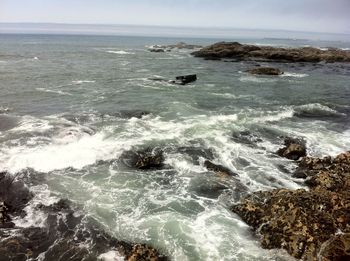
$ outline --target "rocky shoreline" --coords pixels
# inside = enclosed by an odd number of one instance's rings
[[[60,260],[64,261],[73,260],[79,261],[84,260],[106,260],[105,256],[130,261],[145,260],[164,261],[169,259],[160,253],[155,249],[147,245],[121,241],[109,235],[92,219],[87,217],[76,210],[72,203],[68,200],[62,199],[55,203],[48,205],[38,204],[34,205],[35,211],[46,217],[43,226],[39,225],[35,226],[26,226],[16,225],[15,220],[25,217],[27,213],[24,208],[30,203],[34,196],[24,182],[18,176],[14,176],[5,172],[0,172],[0,260],[22,261],[29,260],[41,260],[45,261]]]
[[[313,63],[324,62],[330,63],[335,62],[350,62],[350,51],[343,50],[336,48],[327,48],[325,51],[318,48],[310,47],[292,48],[288,48],[265,46],[260,46],[244,44],[241,44],[237,42],[219,42],[201,49],[192,53],[193,56],[203,58],[209,60],[233,59],[241,61],[242,60],[247,60],[271,62],[309,62]]]
[[[308,188],[295,190],[285,189],[277,189],[270,191],[261,191],[253,193],[242,199],[240,203],[232,207],[232,211],[241,217],[247,224],[251,226],[260,239],[261,245],[266,249],[283,248],[293,257],[304,260],[320,260],[325,261],[350,260],[350,151],[339,155],[334,158],[329,157],[321,158],[304,157],[299,163],[295,175],[303,177]]]

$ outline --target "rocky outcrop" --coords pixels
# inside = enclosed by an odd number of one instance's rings
[[[125,164],[129,167],[139,169],[141,170],[158,169],[162,168],[164,165],[164,157],[163,152],[161,149],[157,148],[147,148],[143,150],[133,151],[128,151],[124,152],[121,156],[121,158],[124,164]]]
[[[277,151],[277,153],[279,156],[287,158],[293,160],[297,160],[301,158],[306,156],[306,145],[304,140],[300,139],[291,138],[286,138],[284,141],[284,145],[286,146],[282,148]]]
[[[259,75],[282,75],[284,72],[276,68],[268,67],[258,67],[260,68],[255,68],[248,71],[250,74]]]
[[[262,191],[254,193],[244,198],[240,203],[231,208],[237,214],[259,234],[261,243],[264,248],[285,248],[292,256],[306,260],[334,260],[350,260],[350,254],[349,250],[350,240],[350,152],[346,152],[333,159],[328,157],[323,159],[304,158],[301,162],[299,167],[305,172],[306,182],[310,187],[309,191],[302,189],[295,190],[283,189],[277,189],[270,191]]]
[[[210,171],[212,171],[219,175],[220,176],[239,176],[237,175],[239,174],[235,173],[228,168],[221,165],[215,164],[208,160],[205,160],[203,165]]]
[[[168,45],[154,45],[147,49],[152,52],[161,52],[170,51],[174,49],[188,49],[190,50],[202,48],[204,46],[198,45],[188,44],[183,42],[179,42],[179,43]]]
[[[291,62],[311,62],[315,63],[323,61],[326,62],[350,62],[350,51],[347,51],[335,48],[330,48],[326,50],[311,47],[293,48],[288,48],[265,46],[246,45],[235,42],[220,42],[191,53],[196,57],[202,57],[206,59],[218,59],[227,58],[241,60],[268,61]]]
[[[111,236],[107,233],[92,219],[79,212],[75,211],[70,200],[60,200],[52,205],[32,204],[31,200],[33,196],[26,185],[19,178],[4,172],[0,174],[0,260],[12,260],[16,261],[35,260],[49,261],[54,260],[77,260],[98,260],[99,256],[111,251],[117,252],[119,256],[124,257],[127,261],[145,260],[160,261],[169,259],[151,247],[143,244],[135,244],[119,240]],[[39,226],[22,227],[11,222],[11,219],[19,219],[26,216],[26,212],[24,208],[29,204],[33,211],[44,218],[43,225]]]

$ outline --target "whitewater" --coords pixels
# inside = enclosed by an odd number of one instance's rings
[[[49,205],[64,197],[73,202],[81,212],[97,221],[103,229],[118,239],[150,244],[174,260],[294,260],[283,251],[262,249],[257,239],[248,226],[229,208],[250,192],[280,188],[298,189],[304,186],[303,181],[290,175],[297,166],[291,161],[278,157],[275,152],[282,146],[284,137],[296,137],[305,139],[310,156],[336,155],[350,148],[350,66],[346,64],[273,64],[287,73],[277,77],[249,75],[246,71],[256,66],[256,62],[234,62],[208,61],[192,57],[189,50],[175,50],[163,53],[150,53],[146,47],[156,44],[173,44],[184,39],[133,37],[12,35],[1,35],[0,50],[0,148],[0,171],[6,171],[14,175],[25,175],[35,196],[25,209],[27,216],[15,219],[17,226],[45,226],[46,214],[36,208],[38,204]],[[123,163],[123,152],[141,150],[146,148],[159,148],[164,152],[166,168],[157,170],[136,170]],[[221,165],[238,174],[237,180],[220,176],[206,169],[203,164],[206,159]],[[167,82],[151,80],[156,76],[172,80],[176,76],[197,73],[197,82],[184,86],[173,85]],[[99,256],[100,260],[122,260],[118,253],[112,250]],[[314,46],[333,46],[347,48],[344,42],[313,42]],[[210,44],[214,39],[185,39],[192,44]],[[283,43],[270,40],[270,44],[294,45],[287,40]],[[248,42],[252,39],[239,39]]]

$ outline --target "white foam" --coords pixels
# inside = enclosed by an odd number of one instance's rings
[[[274,77],[269,77],[259,76],[259,77],[251,75],[244,75],[246,76],[242,76],[238,79],[242,82],[246,82],[263,83],[267,83],[276,82],[278,79]]]
[[[35,60],[39,60],[39,58],[37,57],[32,58]]]
[[[13,147],[7,151],[7,156],[5,156],[5,161],[0,163],[2,168],[14,173],[27,168],[32,168],[38,171],[44,172],[71,167],[79,169],[83,168],[84,166],[92,164],[99,160],[110,159],[117,157],[118,148],[119,150],[123,148],[121,144],[112,140],[106,140],[106,135],[102,132],[101,132],[91,136],[85,136],[77,140],[71,141],[72,137],[69,136],[70,142],[65,142],[60,139],[58,141],[54,141],[50,144],[32,147]]]
[[[309,76],[308,74],[297,73],[285,72],[283,74],[278,77],[288,77],[303,78]]]
[[[285,110],[280,112],[264,112],[265,116],[260,116],[254,119],[254,122],[261,122],[259,123],[266,122],[273,122],[280,121],[284,119],[291,118],[294,116],[294,110],[291,108],[289,108]]]
[[[85,83],[95,83],[95,81],[91,80],[76,80],[72,81],[72,84],[79,85]]]
[[[98,260],[105,261],[124,261],[125,259],[118,251],[112,250],[110,251],[109,251],[105,253],[101,254],[98,256]]]
[[[298,111],[298,110],[303,111],[310,112],[310,113],[314,112],[318,113],[316,112],[322,113],[328,115],[344,115],[329,107],[325,105],[323,105],[319,103],[313,103],[311,104],[307,104],[295,107],[295,110]]]
[[[132,54],[136,54],[134,53],[121,50],[117,51],[110,50],[105,52],[108,52],[106,53],[117,54],[123,55]]]
[[[6,113],[11,111],[11,108],[7,107],[0,106],[0,113]]]
[[[73,94],[59,90],[53,90],[42,88],[36,88],[37,92],[38,91],[44,92],[57,94],[62,95],[67,95],[71,96]]]
[[[341,50],[348,51],[350,50],[350,48],[341,48]]]

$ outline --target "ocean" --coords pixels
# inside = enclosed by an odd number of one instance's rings
[[[262,249],[257,238],[246,224],[229,209],[246,193],[277,188],[303,188],[303,181],[290,175],[296,167],[294,162],[278,157],[275,153],[283,144],[283,137],[298,137],[306,140],[308,154],[315,156],[336,155],[350,148],[350,65],[335,63],[259,63],[260,65],[277,67],[286,72],[280,76],[254,76],[245,72],[256,66],[256,62],[208,61],[190,56],[191,50],[174,50],[162,53],[148,52],[147,47],[156,44],[174,44],[181,41],[191,44],[208,45],[224,39],[104,36],[0,34],[0,170],[13,174],[24,173],[29,177],[30,189],[36,195],[26,208],[27,216],[16,218],[15,224],[19,226],[45,226],[46,216],[35,207],[39,203],[48,205],[62,198],[70,199],[81,212],[95,220],[106,231],[120,240],[150,244],[175,260],[293,260],[284,251]],[[159,148],[164,151],[166,168],[158,170],[136,170],[127,166],[120,158],[127,151],[141,150],[146,148]],[[269,38],[261,39],[233,39],[238,42],[276,46],[305,46],[349,48],[350,42]],[[217,175],[202,166],[206,159],[226,167],[238,174],[238,181],[249,189],[242,192],[234,179]],[[184,86],[171,84],[154,78],[174,79],[177,75],[197,74],[198,81]]]

